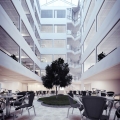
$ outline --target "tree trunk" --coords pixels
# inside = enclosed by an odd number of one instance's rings
[[[57,97],[57,85],[56,87],[56,99]]]

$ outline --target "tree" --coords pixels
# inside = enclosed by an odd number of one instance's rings
[[[72,76],[69,74],[69,70],[68,63],[64,63],[64,60],[62,58],[58,58],[58,59],[52,62],[51,65],[47,65],[45,69],[46,71],[46,75],[44,76],[42,76],[42,80],[43,84],[46,88],[51,89],[54,87],[52,86],[56,86],[56,97],[57,95],[57,89],[58,85],[60,87],[65,87],[71,84],[72,80]]]

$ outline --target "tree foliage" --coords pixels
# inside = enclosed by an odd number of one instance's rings
[[[42,76],[42,80],[43,84],[46,88],[51,89],[52,89],[54,85],[55,86],[65,87],[71,84],[72,80],[72,76],[69,74],[69,70],[68,63],[64,63],[64,60],[61,58],[56,59],[58,60],[53,61],[51,65],[47,65],[45,71],[46,69],[46,75],[44,76]]]

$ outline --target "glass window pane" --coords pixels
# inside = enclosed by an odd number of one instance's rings
[[[52,10],[41,10],[41,18],[52,18],[53,17],[53,13]]]
[[[65,46],[65,40],[54,40],[54,47],[59,48],[64,48]]]
[[[42,25],[41,28],[41,33],[52,33],[53,31],[53,26],[51,25]]]
[[[106,57],[108,55],[117,48],[120,47],[120,20],[112,29],[106,36],[98,46],[97,49],[97,55],[100,55],[103,51],[103,53]],[[99,62],[99,59],[98,60]]]
[[[0,50],[5,53],[9,56],[11,56],[14,60],[19,61],[19,47],[15,41],[14,43],[14,40],[5,32],[3,28],[0,27]]]
[[[54,32],[57,33],[65,33],[66,31],[66,26],[64,25],[55,25],[54,28]]]
[[[54,12],[55,16],[55,18],[65,18],[66,14],[66,11],[64,10],[55,10],[55,14]]]
[[[84,64],[84,72],[91,68],[91,67],[95,65],[95,49],[85,61]]]
[[[62,58],[65,62],[65,55],[59,55],[61,54],[57,55],[54,55],[54,60],[59,59],[57,58]]]

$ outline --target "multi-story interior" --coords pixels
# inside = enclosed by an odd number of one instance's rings
[[[80,0],[82,1],[74,0],[59,0],[55,1],[51,0],[47,0],[42,3],[38,0],[0,0],[0,82],[1,88],[9,89],[13,91],[22,91],[31,90],[35,91],[42,90],[46,90],[46,88],[42,85],[41,76],[45,74],[45,66],[60,57],[64,59],[69,65],[70,69],[70,73],[73,77],[72,84],[64,89],[64,93],[70,90],[91,90],[92,88],[103,89],[109,91],[113,91],[116,93],[120,92],[120,51],[120,6],[120,0]],[[104,55],[104,59],[99,59],[100,54]],[[59,2],[59,7],[55,5]]]

